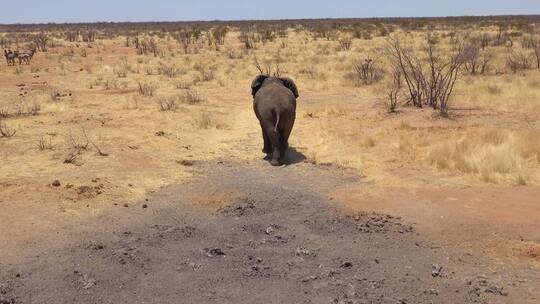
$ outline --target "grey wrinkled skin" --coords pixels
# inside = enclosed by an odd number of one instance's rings
[[[253,108],[261,127],[264,141],[263,152],[271,156],[270,163],[274,166],[278,166],[282,164],[283,158],[288,147],[288,140],[294,125],[296,108],[296,99],[299,95],[296,86],[292,79],[281,77],[272,77],[264,75],[259,75],[253,81],[251,86],[254,99]]]

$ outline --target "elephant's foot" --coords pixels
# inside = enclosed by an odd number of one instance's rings
[[[270,163],[272,166],[279,166],[281,165],[281,161],[280,163],[279,159],[275,159],[275,158],[271,160]]]
[[[271,154],[272,152],[271,148],[267,147],[264,147],[262,150],[263,153],[267,154]]]

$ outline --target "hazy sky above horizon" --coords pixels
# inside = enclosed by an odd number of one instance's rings
[[[191,1],[181,0],[36,0],[24,0],[24,6],[20,0],[0,0],[0,24],[12,23],[83,22],[108,21],[165,21],[210,20],[281,19],[312,18],[383,17],[449,16],[478,15],[540,14],[540,0],[379,0],[334,0],[330,1],[286,0],[259,1],[247,0],[230,0],[226,1],[208,0]]]

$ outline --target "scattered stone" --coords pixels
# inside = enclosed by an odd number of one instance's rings
[[[206,249],[206,255],[209,257],[225,256],[225,254],[222,250],[221,248],[213,248],[209,249]]]
[[[305,255],[303,256],[308,256],[312,254],[309,250],[303,247],[299,247],[301,248],[297,248],[295,254],[297,255],[295,256],[300,256]]]
[[[305,283],[311,281],[318,279],[318,277],[313,275],[308,277],[302,278],[302,280],[301,281]]]
[[[143,204],[142,207],[144,209],[148,208],[148,205],[147,204]]]
[[[443,267],[442,266],[432,265],[432,277],[441,277],[442,275],[442,271]]]
[[[485,292],[488,293],[489,293],[502,296],[507,296],[508,294],[508,292],[504,291],[502,287],[498,287],[493,285],[485,289]]]
[[[439,294],[437,290],[433,289],[427,289],[429,290],[425,290],[424,293],[427,294],[437,296]]]
[[[51,185],[55,187],[59,187],[61,184],[59,180],[54,180]]]
[[[193,270],[199,270],[199,269],[203,267],[201,266],[203,265],[199,264],[192,262],[191,262],[187,265]]]
[[[343,262],[340,266],[342,268],[349,268],[353,266],[354,265],[350,262],[346,261],[347,262]]]
[[[123,207],[127,207],[126,208],[130,206],[126,203],[125,204],[124,202]]]
[[[163,131],[157,131],[156,133],[155,131],[155,136],[161,137],[159,136],[165,136],[165,132]]]

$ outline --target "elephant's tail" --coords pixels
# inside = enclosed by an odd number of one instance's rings
[[[278,127],[280,119],[280,114],[277,110],[276,113],[276,121],[274,129],[274,132],[277,132]]]

